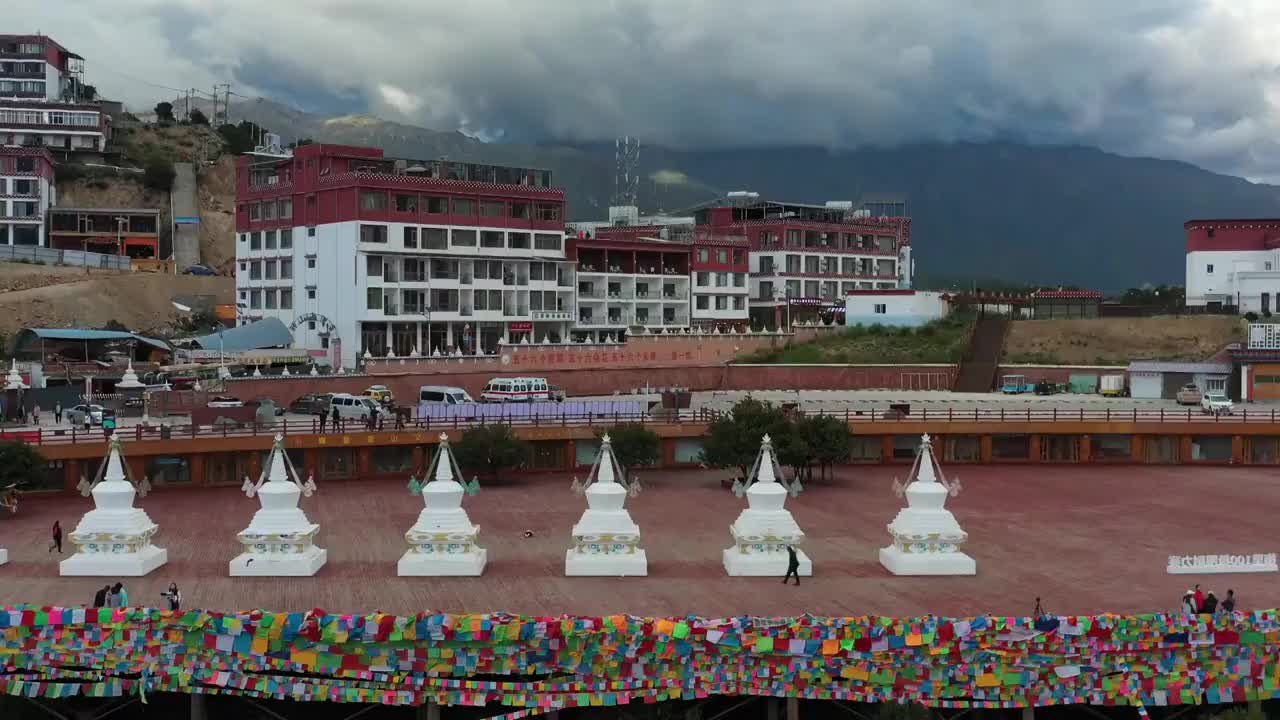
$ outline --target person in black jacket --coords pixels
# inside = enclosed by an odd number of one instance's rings
[[[1221,611],[1225,613],[1230,613],[1234,612],[1236,603],[1233,589],[1228,589],[1226,597],[1221,602],[1219,606]]]
[[[1200,614],[1208,614],[1212,615],[1216,613],[1218,604],[1218,601],[1213,591],[1209,591],[1206,595],[1204,600],[1199,610]]]
[[[788,563],[786,575],[784,577],[783,584],[786,584],[789,579],[795,577],[795,583],[798,587],[800,583],[798,572],[799,563],[796,549],[791,545],[787,545],[786,548],[788,555]]]
[[[106,606],[107,602],[107,595],[110,591],[110,585],[103,587],[97,591],[94,597],[93,606],[95,608],[101,608]]]

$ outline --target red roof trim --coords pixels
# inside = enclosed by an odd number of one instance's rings
[[[1038,290],[1032,293],[1032,297],[1036,299],[1072,299],[1076,298],[1087,299],[1100,299],[1104,297],[1103,292],[1088,290]]]
[[[879,290],[869,289],[859,289],[846,291],[846,295],[853,296],[879,296],[883,295],[892,296],[901,296],[914,295],[918,291],[911,289],[883,289]]]

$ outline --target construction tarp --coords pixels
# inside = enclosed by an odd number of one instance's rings
[[[562,418],[578,418],[597,417],[603,420],[615,417],[627,420],[635,420],[646,412],[646,403],[631,401],[575,401],[497,404],[477,403],[458,405],[449,405],[429,403],[420,403],[417,409],[417,418],[431,420],[485,420],[499,423],[505,421],[528,422],[535,419],[551,421]]]
[[[1068,392],[1074,394],[1094,394],[1097,392],[1099,379],[1097,375],[1089,374],[1073,374],[1069,376]]]

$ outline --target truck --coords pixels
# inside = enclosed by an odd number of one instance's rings
[[[1100,394],[1107,397],[1120,397],[1125,395],[1125,377],[1122,375],[1103,375],[1100,379]]]

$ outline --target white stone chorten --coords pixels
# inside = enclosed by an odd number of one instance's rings
[[[456,478],[462,476],[450,448],[447,434],[441,433],[436,456],[426,475],[434,478],[420,485],[411,478],[410,489],[415,494],[421,494],[425,505],[416,522],[404,536],[411,547],[398,562],[398,576],[480,576],[487,564],[487,550],[476,545],[480,526],[472,524],[462,505],[463,494],[474,494],[479,487],[474,481],[468,486],[462,485]]]
[[[153,546],[151,541],[158,529],[143,509],[133,507],[135,495],[145,496],[149,488],[145,480],[137,487],[127,476],[121,456],[121,441],[119,435],[112,435],[104,465],[93,483],[82,482],[80,488],[83,495],[92,495],[96,507],[84,515],[68,538],[78,551],[60,563],[60,576],[96,576],[143,577],[167,562],[167,550]]]
[[[262,506],[254,515],[248,527],[236,536],[245,551],[229,562],[230,576],[269,576],[302,577],[315,575],[327,560],[327,550],[315,546],[313,541],[320,525],[312,523],[298,506],[301,496],[311,497],[315,490],[314,480],[308,478],[306,483],[301,482],[285,451],[283,436],[277,434],[266,467],[255,485],[246,476],[242,489],[250,499],[257,495]]]
[[[116,389],[121,390],[134,390],[146,387],[139,379],[132,366],[132,361],[130,360],[121,380],[115,384]]]
[[[806,577],[812,575],[812,561],[798,546],[804,539],[804,534],[789,511],[785,509],[785,502],[790,492],[777,478],[782,473],[775,458],[770,437],[765,434],[751,476],[754,480],[745,491],[749,505],[729,528],[734,540],[734,546],[723,550],[723,564],[729,576],[775,576],[780,578],[786,573],[789,560],[788,546],[795,547],[799,563],[798,574]]]
[[[573,490],[584,492],[589,506],[572,529],[573,546],[566,551],[565,576],[647,576],[647,559],[645,550],[640,547],[640,530],[625,508],[626,498],[637,490],[620,484],[617,480],[623,473],[613,453],[610,437],[606,434],[602,438],[599,454],[589,476],[584,491],[575,481]]]
[[[27,388],[16,366],[16,359],[12,361],[11,367],[5,381],[6,381],[5,390],[21,390]]]
[[[968,538],[951,512],[945,509],[947,496],[959,494],[960,486],[958,481],[947,483],[933,454],[929,435],[924,434],[909,481],[905,488],[908,507],[901,510],[887,528],[893,539],[893,544],[879,550],[879,559],[882,565],[895,575],[976,575],[976,564],[973,558],[959,551],[959,547]],[[895,481],[895,490],[901,493],[903,488]]]

